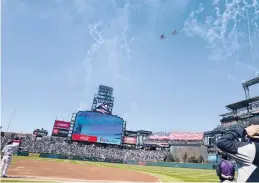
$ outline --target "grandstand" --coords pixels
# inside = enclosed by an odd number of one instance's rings
[[[154,132],[142,130],[135,131],[126,129],[126,122],[118,116],[112,114],[112,110],[114,103],[113,88],[100,85],[98,92],[94,97],[91,111],[80,111],[72,114],[71,122],[59,120],[55,120],[53,127],[52,134],[49,138],[48,133],[45,129],[38,129],[34,131],[33,135],[27,134],[25,135],[1,134],[2,137],[6,139],[2,145],[6,143],[8,139],[19,136],[21,141],[28,151],[50,153],[64,153],[67,151],[75,155],[80,155],[87,152],[89,157],[95,156],[91,149],[96,146],[93,151],[99,153],[98,158],[105,156],[110,158],[115,156],[115,159],[126,160],[130,160],[137,156],[140,161],[149,160],[155,161],[163,159],[167,155],[168,149],[173,154],[179,156],[179,160],[187,151],[192,157],[196,157],[202,156],[204,159],[215,160],[216,154],[218,150],[216,146],[217,141],[227,130],[235,128],[239,126],[247,126],[252,120],[259,120],[259,96],[250,98],[249,87],[255,84],[259,83],[259,76],[242,84],[246,93],[246,100],[227,105],[229,112],[221,115],[220,125],[211,131],[195,133],[183,132]],[[125,149],[132,149],[131,154],[124,155],[126,151]],[[71,151],[75,146],[78,150]],[[117,148],[118,154],[114,153]],[[209,157],[206,156],[208,151]],[[38,142],[36,138],[40,138]],[[161,149],[161,152],[156,151]],[[48,148],[50,146],[53,148]]]
[[[259,121],[259,96],[257,96],[250,98],[249,87],[251,86],[259,83],[259,76],[245,82],[242,84],[245,91],[245,93],[246,99],[241,101],[230,104],[226,106],[226,108],[229,112],[221,115],[220,125],[213,130],[211,131],[204,132],[204,137],[203,144],[208,148],[208,152],[212,155],[216,156],[218,150],[216,146],[217,140],[228,130],[233,129],[239,127],[245,127],[249,125],[253,120]]]
[[[34,130],[33,134],[28,134],[19,139],[24,148],[27,152],[66,154],[67,156],[74,155],[82,155],[82,153],[86,153],[88,157],[95,158],[99,152],[98,158],[108,157],[123,160],[127,159],[130,160],[138,157],[138,159],[142,161],[147,160],[163,160],[170,150],[173,153],[179,155],[178,159],[181,160],[183,153],[187,152],[190,154],[195,151],[192,149],[196,148],[196,152],[190,156],[197,158],[200,156],[200,147],[201,147],[204,134],[202,133],[174,132],[153,132],[145,130],[139,130],[135,131],[126,129],[126,122],[118,116],[112,114],[112,109],[114,105],[113,88],[101,85],[99,87],[98,94],[95,93],[91,110],[87,111],[79,111],[72,114],[71,121],[57,120],[55,119],[51,136],[47,136],[48,132],[43,129],[38,129]],[[3,138],[6,139],[4,145],[8,139],[12,139],[16,136],[11,136],[7,134],[2,134]],[[126,148],[132,152],[124,156],[118,156],[126,153]],[[182,148],[187,147],[187,149],[181,150],[178,148]],[[93,151],[96,153],[91,153],[93,147],[95,147]],[[77,148],[72,151],[73,147]],[[114,152],[116,148],[116,154]]]
[[[156,146],[160,147],[179,146],[201,146],[202,144],[203,137],[203,133],[198,133],[180,132],[170,132],[172,133],[164,132],[157,132],[152,134],[145,139],[144,144],[156,145]]]
[[[94,95],[92,109],[88,111],[80,111],[72,114],[71,121],[55,120],[51,136],[48,136],[48,132],[43,129],[34,130],[33,134],[27,134],[21,138],[19,138],[23,151],[37,153],[49,153],[63,155],[68,157],[73,156],[84,156],[81,158],[97,158],[99,162],[105,159],[113,159],[112,161],[126,161],[130,160],[151,161],[164,160],[170,150],[175,154],[179,154],[179,160],[184,156],[180,153],[190,153],[193,151],[189,147],[199,147],[202,145],[203,133],[171,132],[154,132],[143,130],[139,130],[135,131],[126,129],[126,122],[118,116],[112,114],[112,110],[114,103],[113,88],[100,85],[99,87],[98,94]],[[21,135],[14,135],[3,134],[2,137],[5,141],[2,145],[2,147],[8,140]],[[190,149],[178,152],[179,149],[169,149],[172,147],[187,147]],[[197,149],[195,155],[189,156],[197,158],[199,157],[199,149]],[[128,151],[131,153],[124,154]]]

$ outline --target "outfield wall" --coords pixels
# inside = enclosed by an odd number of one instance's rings
[[[164,162],[145,162],[133,161],[123,162],[122,160],[110,159],[102,159],[95,157],[91,157],[91,158],[84,156],[73,156],[57,154],[44,153],[36,154],[38,153],[20,152],[17,154],[20,156],[25,156],[38,157],[45,158],[64,159],[79,160],[83,161],[102,162],[114,163],[129,164],[145,166],[158,166],[163,167],[182,168],[201,169],[215,169],[215,165],[211,164],[207,164],[189,163],[184,163]]]
[[[215,166],[212,164],[206,164],[190,163],[182,163],[166,162],[148,162],[147,161],[146,166],[157,166],[166,167],[183,168],[200,169],[215,169]]]

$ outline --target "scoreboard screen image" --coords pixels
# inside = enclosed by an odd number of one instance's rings
[[[85,111],[83,112],[78,112],[75,121],[75,123],[72,136],[72,140],[82,141],[93,142],[120,145],[122,142],[122,137],[124,121],[123,119],[117,116],[91,111]]]

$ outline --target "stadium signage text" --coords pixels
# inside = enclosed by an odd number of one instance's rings
[[[89,140],[89,137],[87,136],[80,136],[80,140],[87,141]]]
[[[119,145],[120,144],[120,140],[108,139],[109,138],[99,137],[98,138],[97,142],[101,143],[114,144],[115,144]]]
[[[109,140],[107,139],[105,139],[101,137],[100,140],[100,142],[109,143]]]
[[[79,134],[72,134],[72,140],[79,141],[91,142],[95,142],[96,144],[98,137],[96,136],[90,136]]]
[[[62,123],[57,123],[56,126],[59,127],[63,127],[68,128],[69,125]]]
[[[70,122],[61,121],[57,120],[55,120],[54,127],[54,128],[58,128],[69,129],[70,127]]]
[[[66,130],[59,130],[59,133],[64,134],[68,134],[68,131]]]

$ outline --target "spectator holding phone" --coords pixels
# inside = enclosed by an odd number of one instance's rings
[[[259,125],[257,124],[252,124],[246,128],[242,128],[242,127],[232,130],[230,130],[224,135],[219,139],[217,144],[218,148],[227,153],[230,157],[234,158],[237,164],[238,168],[238,173],[237,182],[259,182],[259,129]],[[246,136],[249,140],[245,140]]]

